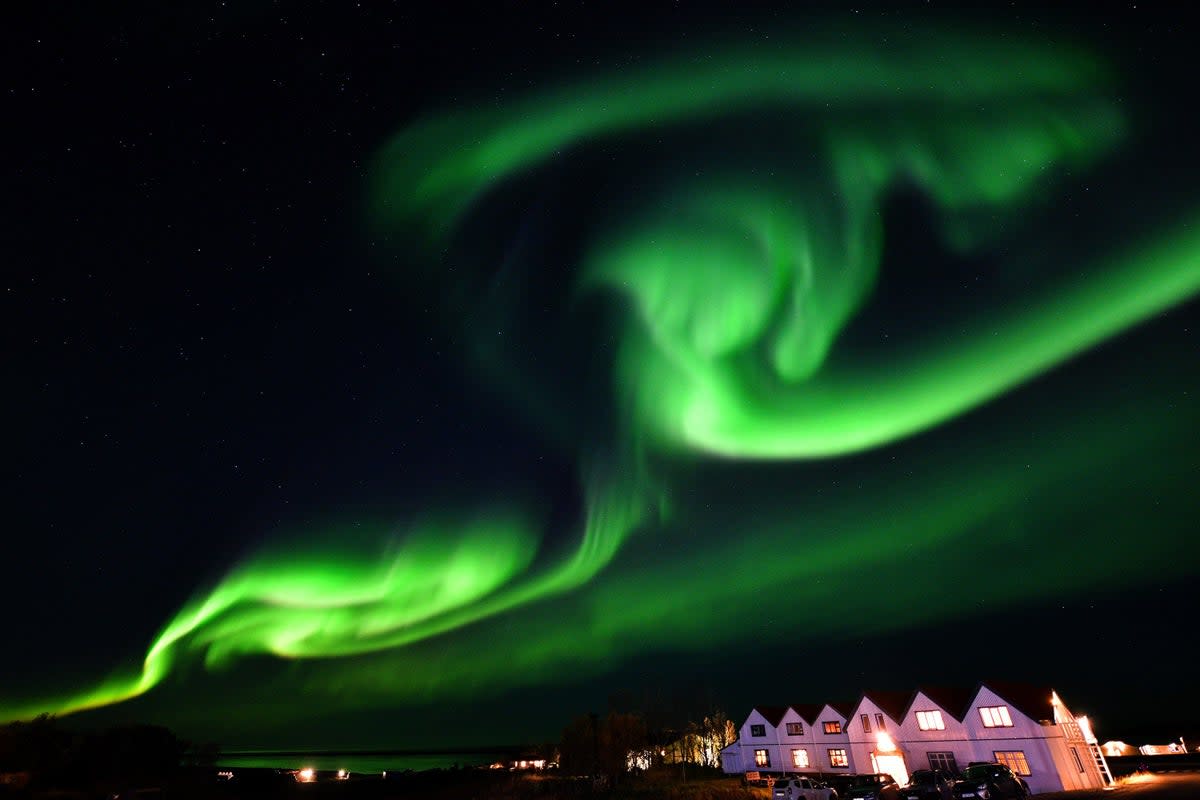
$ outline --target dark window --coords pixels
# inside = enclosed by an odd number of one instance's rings
[[[863,730],[864,733],[870,733],[872,730],[869,715],[864,713],[860,717]]]
[[[752,724],[750,727],[750,735],[753,737],[765,737],[765,725],[759,724]]]
[[[830,735],[842,733],[842,725],[840,721],[824,721],[823,724],[824,733]]]
[[[953,752],[928,752],[928,758],[931,769],[939,769],[951,774],[956,774],[958,770],[955,757]]]
[[[829,749],[828,754],[831,767],[849,767],[848,761],[847,751],[844,749]]]
[[[788,735],[799,736],[804,734],[804,728],[803,723],[795,722],[786,724],[786,731]]]
[[[1082,761],[1076,748],[1072,747],[1070,750],[1079,772],[1081,773],[1086,772]]]
[[[885,719],[883,713],[876,713],[875,715],[876,725],[877,729],[881,731],[885,730]]]

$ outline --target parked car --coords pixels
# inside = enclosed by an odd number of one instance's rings
[[[839,773],[833,773],[831,774],[824,774],[819,778],[825,785],[830,787],[844,800],[848,797],[849,790],[857,776],[851,774]]]
[[[953,787],[953,800],[1022,800],[1030,795],[1027,785],[1006,766],[998,763],[974,763],[965,769],[962,776]]]
[[[950,774],[940,769],[915,770],[910,776],[908,784],[903,788],[901,793],[903,800],[952,800],[955,780]]]
[[[853,776],[851,784],[847,791],[846,798],[850,800],[901,800],[899,784],[888,774],[877,773]]]
[[[787,777],[779,779],[775,784],[772,795],[775,800],[838,800],[838,794],[834,789],[819,781],[806,777]]]

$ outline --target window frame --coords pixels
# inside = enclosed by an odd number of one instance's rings
[[[875,724],[876,730],[881,731],[886,731],[885,717],[883,713],[877,712],[876,711],[875,715]]]
[[[1078,769],[1081,774],[1086,772],[1081,756],[1079,755],[1078,748],[1073,746],[1069,748]]]
[[[1014,751],[993,751],[993,757],[994,761],[1006,767],[1015,775],[1021,777],[1027,777],[1032,774],[1027,758],[1023,750],[1016,750]]]
[[[997,706],[982,706],[978,708],[982,723],[985,728],[1010,728],[1015,726],[1007,705],[999,705]]]
[[[787,736],[804,736],[804,722],[787,722],[785,728]]]
[[[931,770],[940,770],[951,775],[957,774],[959,771],[955,754],[953,751],[927,751],[927,757]]]
[[[768,768],[771,766],[769,749],[766,748],[754,749],[754,759],[756,767]]]
[[[792,757],[793,767],[800,769],[806,769],[810,767],[810,761],[806,748],[792,748]]]
[[[828,757],[831,768],[849,768],[848,752],[847,748],[828,748]]]
[[[940,709],[916,710],[915,715],[919,731],[945,731],[945,721]]]
[[[872,733],[872,728],[869,713],[862,713],[860,717],[863,733],[867,734]]]
[[[750,724],[750,738],[765,738],[766,734],[766,724]]]
[[[822,721],[824,735],[841,735],[843,732],[842,722],[834,720],[835,721]]]

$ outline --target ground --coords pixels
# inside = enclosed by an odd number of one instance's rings
[[[1101,798],[1115,800],[1194,800],[1200,797],[1200,773],[1179,773],[1175,774],[1158,774],[1134,775],[1120,780],[1117,786],[1110,790],[1093,790],[1039,794],[1035,796],[1038,800],[1100,800]]]

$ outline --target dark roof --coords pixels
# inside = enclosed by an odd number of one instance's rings
[[[978,690],[954,686],[919,686],[918,690],[960,722],[964,719],[966,713]],[[916,692],[911,699],[915,701]]]
[[[863,697],[870,700],[893,720],[897,722],[902,721],[914,695],[914,692],[902,691],[870,690],[863,693]]]
[[[773,727],[777,727],[786,713],[788,707],[780,706],[755,706],[754,709],[770,723]]]
[[[1026,716],[1035,721],[1054,720],[1054,714],[1052,700],[1053,689],[1051,687],[1028,684],[988,680],[980,683],[981,688],[985,686],[1007,701]]]
[[[802,719],[811,724],[817,723],[819,715],[825,704],[793,704],[789,707],[796,712]]]
[[[844,718],[848,720],[857,706],[857,702],[852,701],[848,702],[831,702],[827,704],[830,706]]]

